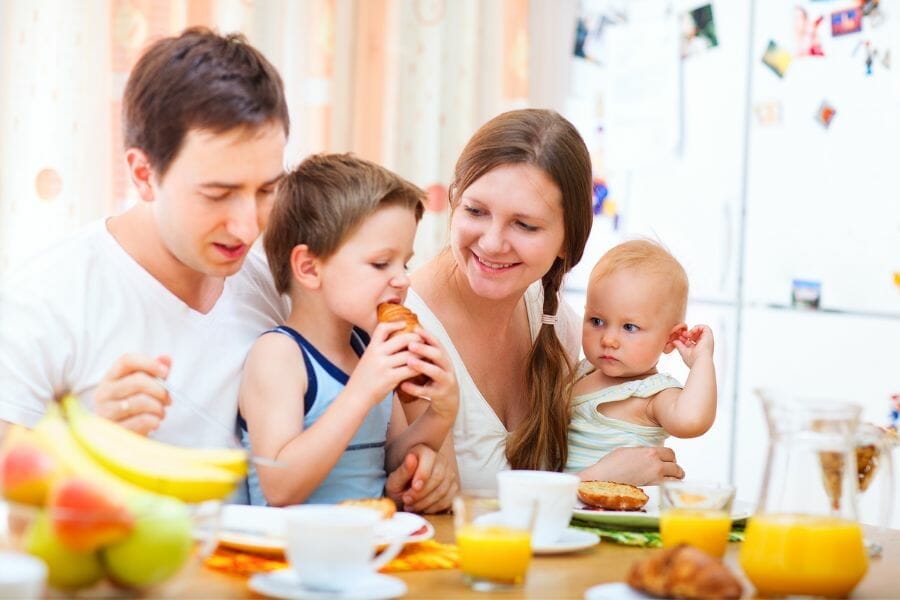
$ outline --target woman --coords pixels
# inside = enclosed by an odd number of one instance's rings
[[[451,218],[450,248],[415,272],[406,304],[418,314],[422,327],[437,334],[453,359],[460,390],[460,407],[453,433],[453,444],[447,443],[441,451],[457,458],[462,489],[496,487],[496,472],[509,468],[561,470],[566,461],[567,388],[579,347],[580,320],[558,296],[564,274],[581,259],[591,226],[591,165],[586,146],[574,127],[554,111],[529,109],[507,112],[493,119],[475,133],[458,160],[450,190]],[[684,475],[667,448],[622,448],[580,473],[583,479],[606,479],[641,484]]]

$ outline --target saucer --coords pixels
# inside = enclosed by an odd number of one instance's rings
[[[586,590],[584,596],[584,600],[645,600],[649,597],[638,591],[635,590],[625,583],[620,582],[614,583],[607,583],[596,585]]]
[[[558,540],[549,544],[532,545],[532,550],[534,554],[557,554],[571,552],[591,547],[599,543],[601,539],[595,534],[570,527],[565,530]]]
[[[274,598],[286,600],[317,600],[324,599],[349,600],[375,600],[395,598],[405,595],[408,591],[405,582],[395,577],[374,573],[361,579],[357,584],[346,590],[333,592],[307,588],[303,586],[300,576],[291,567],[267,573],[260,573],[252,576],[248,582],[248,587],[253,591]]]

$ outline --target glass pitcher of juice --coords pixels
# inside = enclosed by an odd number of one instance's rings
[[[761,397],[770,435],[765,474],[756,513],[748,523],[740,556],[741,566],[760,596],[809,595],[846,598],[866,573],[868,564],[862,529],[857,517],[857,495],[858,491],[855,440],[861,409],[858,405],[815,398],[803,399],[764,390],[756,393]]]

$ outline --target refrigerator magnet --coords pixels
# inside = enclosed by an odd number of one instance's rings
[[[762,58],[762,62],[772,70],[778,77],[783,78],[792,60],[792,56],[789,52],[782,48],[775,42],[770,40]]]
[[[813,280],[794,279],[792,282],[791,303],[793,307],[797,308],[818,309],[820,304],[821,294],[821,282]]]
[[[848,9],[834,12],[831,15],[831,28],[833,37],[860,32],[861,32],[863,11],[858,7]]]
[[[826,101],[824,99],[816,112],[815,118],[826,130],[830,125],[836,113],[836,109]]]

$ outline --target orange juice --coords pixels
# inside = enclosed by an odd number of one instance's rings
[[[694,546],[715,557],[720,557],[724,556],[728,541],[731,527],[731,519],[729,514],[723,511],[684,509],[673,508],[664,510],[660,517],[660,532],[664,548],[684,543]]]
[[[458,546],[462,572],[472,578],[488,580],[493,582],[514,584],[523,581],[531,556],[530,531],[500,526],[487,526],[465,525],[456,531],[456,539]]]
[[[833,517],[814,516],[791,514],[765,514],[750,518],[740,556],[741,566],[760,596],[799,594],[818,596],[845,597],[850,593],[867,571],[868,563],[861,529],[858,523]]]

